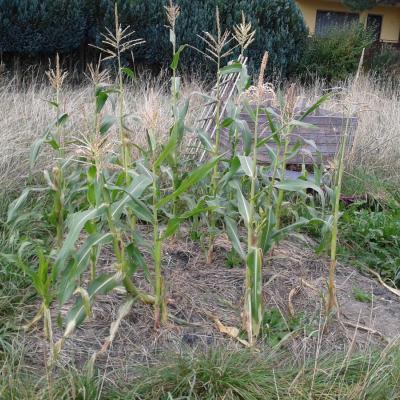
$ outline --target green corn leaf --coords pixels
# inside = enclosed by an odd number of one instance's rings
[[[153,222],[153,216],[151,211],[147,205],[142,201],[138,199],[131,199],[129,203],[128,202],[129,209],[131,209],[139,220],[151,223]]]
[[[288,161],[293,158],[297,155],[301,147],[301,141],[299,140],[297,140],[295,144],[291,147],[287,155],[286,160],[287,161]]]
[[[135,74],[133,70],[127,67],[122,67],[121,70],[124,74],[133,80],[135,78]]]
[[[43,135],[43,137],[37,139],[33,144],[31,148],[29,160],[30,164],[30,168],[33,169],[40,154],[41,149],[43,145],[46,141],[49,135],[49,131],[45,131],[47,132]]]
[[[303,128],[309,130],[314,130],[318,128],[318,127],[313,124],[303,122],[299,120],[292,120],[290,123],[290,125]]]
[[[98,91],[96,95],[96,113],[100,113],[102,110],[108,98],[108,94],[106,92],[102,91]]]
[[[251,151],[252,147],[252,142],[253,138],[252,134],[248,131],[246,130],[242,130],[241,133],[243,141],[243,151],[245,155],[249,155]]]
[[[113,204],[111,208],[112,210],[112,217],[117,219],[121,214],[126,206],[133,200],[138,200],[148,186],[152,183],[152,179],[147,175],[140,175],[134,177],[132,182],[127,189],[115,186],[111,188],[125,193],[125,196],[119,201]]]
[[[272,118],[270,110],[265,110],[265,114],[267,118],[269,125],[270,128],[272,133],[276,133],[277,131],[276,125],[275,124]]]
[[[240,73],[242,70],[242,64],[238,62],[234,62],[220,69],[218,72],[221,75],[223,75],[235,73]]]
[[[250,177],[251,179],[253,176],[253,161],[251,157],[247,156],[238,156],[239,160],[240,160],[241,166],[246,175]]]
[[[269,155],[271,165],[275,165],[277,163],[277,159],[278,155],[277,154],[271,147],[267,145],[266,148],[267,151]]]
[[[45,140],[45,143],[50,145],[54,151],[55,149],[56,151],[60,149],[60,145],[57,141],[52,135],[50,139]]]
[[[37,251],[39,266],[38,264],[37,276],[38,274],[38,279],[44,284],[46,283],[48,279],[49,261],[45,256],[42,248],[39,247]]]
[[[228,117],[223,120],[221,125],[223,128],[227,128],[233,124],[234,120],[233,118]]]
[[[176,132],[173,128],[170,138],[159,155],[154,164],[154,169],[158,169],[166,158],[174,151],[178,143],[178,138],[176,134]]]
[[[237,155],[230,160],[229,168],[228,171],[224,174],[220,181],[219,187],[223,188],[232,178],[234,178],[241,165],[240,161]]]
[[[246,255],[242,247],[237,229],[236,223],[235,222],[233,218],[227,216],[226,215],[224,219],[225,223],[225,226],[227,234],[231,242],[233,247],[239,256],[244,260],[246,260]]]
[[[65,239],[64,243],[57,256],[55,264],[56,264],[56,268],[54,268],[54,272],[56,276],[63,271],[65,263],[70,253],[74,250],[74,246],[83,228],[87,222],[100,216],[104,214],[108,206],[107,204],[101,204],[99,207],[85,211],[80,212],[73,214],[68,218],[67,223],[69,230],[67,237]]]
[[[88,295],[88,300],[90,306],[93,302],[95,296],[108,293],[120,284],[122,280],[122,274],[118,273],[113,275],[102,275],[97,278],[92,282],[90,284],[87,291]],[[78,325],[82,323],[86,317],[86,313],[87,307],[84,303],[82,297],[79,297],[72,309],[67,314],[65,322],[66,326],[63,337],[66,338],[70,336],[74,331]]]
[[[245,199],[241,190],[240,187],[237,187],[237,203],[239,212],[242,217],[244,222],[246,226],[248,226],[250,221],[250,206],[249,202]]]
[[[264,254],[268,254],[272,248],[274,243],[275,224],[276,224],[275,216],[270,206],[266,211],[266,215],[262,222],[262,228],[260,237],[259,244]]]
[[[197,133],[200,141],[204,148],[208,151],[212,153],[215,151],[214,145],[209,136],[206,132],[202,131],[198,131]]]
[[[188,46],[186,45],[181,45],[176,52],[170,65],[170,68],[174,71],[176,71],[178,67],[180,58],[182,51]]]
[[[311,220],[302,217],[297,220],[297,221],[274,232],[274,236],[275,240],[280,240],[287,235],[293,232],[298,228],[306,225],[310,223]]]
[[[150,281],[150,272],[148,268],[147,264],[141,253],[139,249],[136,245],[135,243],[131,243],[126,247],[126,251],[128,255],[129,256],[127,260],[129,264],[129,274],[131,274],[135,273],[138,268],[142,269],[147,280]]]
[[[299,179],[295,179],[297,180],[285,180],[282,182],[276,182],[275,185],[276,188],[288,191],[297,192],[303,192],[308,189],[311,189],[318,193],[320,197],[323,208],[325,205],[325,197],[322,189],[314,183],[312,182]]]
[[[60,107],[59,106],[59,104],[57,102],[53,101],[43,100],[45,101],[49,104],[56,108]]]
[[[100,127],[100,132],[102,135],[106,134],[111,127],[116,123],[117,119],[116,117],[108,115],[109,116],[106,116],[102,119]]]
[[[257,143],[256,147],[259,148],[266,144],[267,143],[272,139],[274,138],[274,134],[273,134],[271,135],[270,135],[266,137],[262,138],[257,141]]]
[[[181,223],[187,219],[196,216],[200,214],[203,214],[209,211],[214,210],[215,207],[206,207],[204,206],[204,202],[200,202],[195,208],[189,211],[182,214],[178,217],[170,219],[164,232],[162,238],[163,240],[173,235],[176,231]]]
[[[257,118],[256,112],[255,111],[253,107],[248,102],[244,102],[244,107],[247,113],[250,117],[253,122],[255,122]]]
[[[89,236],[84,243],[80,248],[77,253],[76,257],[77,269],[77,273],[80,275],[85,269],[89,260],[90,254],[93,247],[100,247],[104,245],[112,242],[113,235],[109,232],[107,233],[95,233]]]
[[[303,121],[306,117],[312,113],[321,106],[321,104],[325,102],[330,96],[330,93],[327,93],[319,98],[314,104],[301,115],[300,120],[301,121]]]
[[[80,275],[77,270],[77,264],[75,259],[71,259],[62,274],[60,274],[59,283],[57,289],[57,295],[58,301],[60,305],[64,305],[71,297],[77,286],[78,282],[78,278]]]
[[[159,208],[184,193],[194,185],[204,178],[211,171],[222,156],[213,158],[211,161],[202,165],[190,173],[190,175],[182,181],[180,185],[175,192],[163,198],[157,203],[156,207]]]
[[[12,222],[15,218],[17,216],[18,212],[25,202],[27,198],[31,191],[31,189],[27,188],[28,189],[24,189],[19,197],[11,203],[8,209],[7,218],[7,223],[8,223]]]
[[[55,126],[61,126],[65,124],[69,117],[70,116],[66,113],[62,114],[57,120],[56,119]]]

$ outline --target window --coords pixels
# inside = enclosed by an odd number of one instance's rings
[[[379,41],[380,40],[382,25],[382,17],[381,15],[377,15],[369,14],[367,18],[367,29],[371,30],[373,34],[375,41]]]
[[[329,11],[323,11],[317,10],[316,21],[315,33],[318,35],[323,35],[333,29],[338,29],[343,28],[355,23],[359,22],[359,15],[356,13],[339,12]]]

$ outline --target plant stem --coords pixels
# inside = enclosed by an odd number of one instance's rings
[[[158,181],[158,171],[153,167],[153,248],[153,253],[155,272],[155,326],[157,330],[162,324],[167,321],[167,312],[166,301],[164,295],[164,291],[161,267],[162,251],[162,239],[160,235],[158,220],[158,210],[157,205],[159,196]]]
[[[142,301],[147,304],[154,304],[154,298],[144,293],[135,287],[130,277],[128,276],[129,270],[125,257],[125,246],[115,225],[112,218],[111,209],[110,205],[107,209],[107,220],[110,231],[113,237],[113,248],[120,270],[124,273],[123,283],[126,290],[131,296],[138,297]],[[107,204],[111,205],[111,200],[109,194],[104,185],[104,178],[101,174],[100,179],[99,179],[104,200]]]
[[[220,89],[221,82],[220,67],[221,62],[220,55],[218,55],[217,64],[217,71],[216,94],[216,111],[215,122],[216,124],[215,141],[213,157],[218,157],[220,148],[220,133],[221,129],[220,122],[221,100]],[[213,257],[213,249],[215,237],[216,219],[214,213],[210,212],[209,214],[210,230],[209,246],[208,250],[207,259],[207,264],[211,264]],[[211,179],[211,193],[212,197],[216,197],[218,190],[217,180],[218,176],[219,166],[219,162],[217,162],[214,167]]]
[[[117,58],[118,62],[118,83],[119,87],[118,106],[118,118],[121,147],[122,166],[124,171],[126,184],[129,183],[129,177],[128,173],[129,163],[129,139],[125,133],[123,122],[124,114],[124,87],[122,71],[121,58],[120,47],[118,46]]]
[[[275,215],[276,221],[276,229],[280,229],[281,209],[282,205],[285,191],[283,189],[279,189],[277,202],[276,207]],[[287,153],[290,139],[289,137],[289,133],[286,134],[285,140],[284,149],[282,157],[281,166],[281,178],[280,176],[281,181],[283,181],[285,177]],[[278,156],[279,158],[279,153]]]
[[[244,325],[247,331],[249,343],[253,346],[255,337],[259,335],[262,319],[262,257],[261,252],[257,245],[255,214],[256,200],[257,166],[257,146],[258,136],[259,114],[259,104],[257,104],[253,143],[252,165],[251,174],[251,184],[249,204],[249,215],[247,249],[246,276],[245,301],[244,308]]]

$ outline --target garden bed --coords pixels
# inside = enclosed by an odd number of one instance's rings
[[[263,292],[266,314],[263,334],[255,347],[261,352],[277,345],[284,346],[301,360],[306,355],[347,350],[351,343],[355,352],[371,345],[383,346],[395,338],[400,328],[400,299],[373,279],[345,265],[338,265],[336,277],[341,316],[325,320],[323,294],[326,290],[327,263],[324,259],[315,255],[311,239],[292,238],[281,242],[264,266],[263,275]],[[241,314],[244,289],[245,269],[229,258],[230,243],[223,236],[216,240],[215,257],[212,265],[207,265],[198,243],[185,238],[169,240],[165,245],[163,262],[170,315],[169,322],[159,330],[154,329],[154,313],[152,307],[136,302],[127,316],[122,322],[115,339],[108,351],[97,355],[96,366],[107,371],[119,371],[141,365],[159,354],[178,353],[191,349],[205,350],[222,345],[231,350],[245,347],[240,341],[221,332],[216,323],[216,318],[226,327],[241,327]],[[124,289],[118,288],[110,294],[98,297],[90,317],[65,344],[59,360],[63,366],[81,366],[100,350],[109,334],[110,325],[117,317],[118,309],[124,300]],[[25,341],[31,350],[28,355],[30,365],[41,368],[47,357],[48,346],[40,326],[26,335]],[[109,271],[113,262],[109,251],[105,248],[100,259],[99,273]],[[137,274],[135,281],[140,288],[151,290],[143,275]],[[65,315],[71,304],[66,304],[60,314]],[[57,329],[56,339],[60,337],[62,330]],[[56,312],[53,317],[55,327],[57,317]],[[150,265],[151,255],[146,254]]]

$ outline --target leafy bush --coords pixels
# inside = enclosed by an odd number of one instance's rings
[[[400,213],[398,209],[393,209],[382,211],[372,211],[368,209],[357,210],[358,205],[355,204],[343,213],[341,225],[341,238],[342,242],[354,257],[356,264],[361,267],[366,266],[380,273],[383,278],[400,286]]]
[[[335,82],[345,80],[350,74],[354,74],[358,67],[363,48],[367,48],[373,43],[372,34],[364,29],[361,25],[355,24],[346,29],[340,29],[330,30],[326,35],[320,36],[314,36],[310,38],[300,67],[300,75],[306,80],[318,77],[325,79],[330,82]]]

